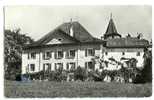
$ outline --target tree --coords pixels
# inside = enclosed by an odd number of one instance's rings
[[[21,60],[22,62],[21,56],[23,48],[24,45],[28,43],[32,43],[33,42],[33,38],[32,40],[29,36],[24,35],[26,34],[21,34],[20,31],[21,31],[20,28],[12,31],[10,30],[5,30],[4,33],[4,63],[5,79],[15,80],[17,75],[18,76],[19,76],[21,72]]]
[[[144,67],[142,71],[141,78],[142,76],[142,82],[145,82],[143,83],[148,82],[152,82],[152,51],[147,50],[146,52],[145,50],[144,59]]]

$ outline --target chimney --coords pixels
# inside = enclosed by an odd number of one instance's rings
[[[71,17],[70,24],[71,24],[70,29],[70,36],[72,36],[73,38],[74,34],[72,21],[72,19]]]

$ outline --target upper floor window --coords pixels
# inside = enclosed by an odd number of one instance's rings
[[[28,53],[28,59],[36,59],[36,52],[31,52],[33,53]]]
[[[70,50],[69,53],[69,57],[75,57],[75,50]]]
[[[46,52],[44,52],[43,55],[43,59],[46,60],[51,58],[52,56],[52,52],[48,51]]]
[[[140,56],[140,52],[137,52],[137,56]]]
[[[35,64],[30,64],[30,71],[35,71]]]
[[[91,49],[86,49],[85,54],[87,56],[94,56],[95,54],[95,50],[90,48]]]
[[[57,58],[63,58],[63,51],[61,50],[59,51],[57,51]]]

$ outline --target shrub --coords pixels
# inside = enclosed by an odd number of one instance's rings
[[[78,66],[74,73],[74,76],[75,80],[80,80],[84,81],[88,76],[88,74],[85,68],[80,68],[82,67]]]

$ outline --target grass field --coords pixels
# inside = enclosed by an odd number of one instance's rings
[[[26,82],[21,82],[9,81],[5,81],[4,84],[5,84],[4,91],[6,97],[12,97],[10,98],[21,97],[146,97],[151,96],[152,92],[152,87],[151,83],[143,84],[131,84],[117,83],[113,83],[95,82]]]

